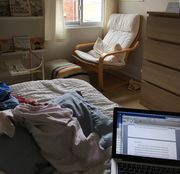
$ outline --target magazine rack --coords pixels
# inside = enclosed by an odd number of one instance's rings
[[[25,51],[21,51],[23,55],[24,54],[28,57],[28,61],[27,65],[23,64],[22,60],[20,59],[14,59],[14,62],[11,58],[11,60],[6,60],[6,64],[8,68],[9,72],[11,76],[26,75],[30,74],[31,76],[31,80],[33,80],[33,75],[36,73],[41,73],[41,79],[45,80],[44,67],[44,60],[43,56],[40,56],[36,54],[36,53],[31,50]],[[37,61],[39,62],[35,64],[34,62],[38,62]]]

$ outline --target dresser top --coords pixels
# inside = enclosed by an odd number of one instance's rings
[[[180,13],[166,12],[158,12],[148,11],[147,13],[151,16],[156,16],[163,17],[167,17],[180,18]]]

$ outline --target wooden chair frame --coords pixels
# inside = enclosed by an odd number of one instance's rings
[[[81,43],[76,45],[73,52],[73,62],[78,65],[83,66],[81,67],[89,72],[94,72],[98,73],[98,83],[100,90],[104,91],[104,72],[105,68],[112,69],[118,68],[121,66],[110,65],[104,64],[104,60],[107,56],[114,55],[118,55],[124,53],[126,53],[125,61],[128,61],[126,60],[129,54],[130,53],[135,50],[138,46],[139,45],[139,41],[141,30],[142,17],[140,17],[140,23],[138,32],[133,42],[129,48],[126,48],[119,51],[112,51],[107,53],[103,53],[100,57],[98,61],[99,62],[94,62],[86,61],[78,57],[76,53],[75,54],[75,50],[82,50],[83,48],[92,47],[94,47],[93,46],[95,42],[85,43]]]

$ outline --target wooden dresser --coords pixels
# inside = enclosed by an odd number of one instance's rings
[[[175,111],[180,113],[180,14],[176,13],[154,12],[148,12],[147,23],[147,38],[145,42],[144,58],[143,62],[142,77],[142,85],[141,98],[140,100],[141,104],[148,108],[156,110]]]

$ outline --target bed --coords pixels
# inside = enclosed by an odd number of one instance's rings
[[[77,79],[73,79],[67,78],[69,79],[64,79],[44,80],[27,82],[16,84],[11,86],[14,92],[19,95],[29,98],[33,98],[40,102],[45,102],[65,93],[71,90],[75,90],[80,91],[85,99],[90,103],[95,106],[99,109],[105,114],[109,116],[112,116],[113,110],[113,108],[118,105],[114,103],[108,99],[104,96],[91,85],[85,81]]]
[[[54,99],[72,91],[80,91],[83,98],[89,103],[96,108],[106,116],[112,119],[113,112],[113,108],[119,106],[111,101],[103,95],[87,82],[79,79],[67,78],[69,79],[40,80],[38,81],[33,81],[27,82],[11,85],[12,90],[16,95],[31,99],[36,100],[41,103],[52,101]],[[30,174],[34,172],[32,169],[36,163],[35,158],[43,162],[39,162],[41,168],[46,168],[46,170],[39,171],[34,173],[44,174],[59,173],[51,167],[47,161],[45,162],[39,157],[41,154],[37,157],[38,150],[34,146],[34,140],[28,139],[29,133],[22,127],[18,127],[16,133],[21,132],[14,138],[20,139],[24,141],[16,144],[14,140],[11,144],[15,143],[13,147],[6,143],[3,144],[4,147],[9,147],[10,151],[12,157],[18,158],[19,163],[17,165],[14,161],[11,161],[12,171],[16,171],[14,174],[18,173],[19,174],[23,173],[24,168],[26,168],[26,174]],[[109,166],[107,162],[110,148],[105,150],[107,155],[105,160],[101,163],[93,165],[85,170],[80,172],[86,174],[99,174],[104,172],[108,173],[109,169]],[[23,158],[21,154],[31,156],[31,161],[27,164]],[[21,162],[21,169],[14,168]],[[0,160],[0,165],[2,164],[2,160]],[[1,154],[7,152],[3,151]],[[9,158],[5,156],[6,160]],[[0,149],[3,149],[1,145]],[[71,169],[74,166],[70,166]],[[66,173],[67,173],[66,169],[64,173]],[[69,172],[70,174],[74,172]],[[61,170],[60,173],[63,173]],[[32,147],[34,148],[32,151]],[[23,136],[23,138],[20,137]],[[16,153],[15,150],[13,150],[16,149]]]

